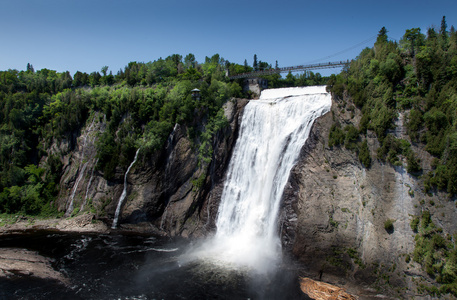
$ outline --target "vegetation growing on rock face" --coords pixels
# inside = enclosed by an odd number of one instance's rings
[[[331,75],[327,87],[338,99],[342,99],[346,91],[356,106],[360,108],[362,114],[358,129],[362,137],[368,129],[374,132],[381,144],[377,158],[395,165],[403,165],[406,158],[407,172],[419,176],[422,170],[418,159],[409,142],[398,139],[389,132],[394,128],[394,121],[400,112],[406,116],[406,130],[412,143],[424,145],[425,149],[437,159],[432,170],[424,175],[426,190],[438,189],[448,192],[451,196],[457,194],[457,34],[453,26],[448,32],[444,16],[439,33],[433,28],[429,28],[425,34],[418,28],[409,29],[398,43],[387,39],[387,31],[384,27],[379,33],[373,48],[366,48],[360,54],[340,75]],[[342,130],[332,127],[329,138],[329,146],[342,144]]]
[[[199,65],[191,53],[185,57],[174,55],[148,63],[131,62],[114,76],[105,65],[100,72],[87,73],[76,72],[72,78],[69,72],[60,73],[46,69],[37,71],[28,63],[26,71],[9,70],[0,72],[0,213],[48,214],[57,212],[51,204],[57,195],[62,169],[61,156],[67,154],[57,150],[61,143],[68,143],[68,152],[76,147],[76,139],[89,117],[100,116],[97,121],[106,122],[106,128],[99,135],[96,142],[98,163],[97,168],[108,181],[114,178],[116,168],[126,169],[132,160],[138,147],[142,147],[141,156],[147,157],[162,149],[175,124],[180,124],[187,129],[189,138],[199,144],[201,160],[206,162],[212,154],[211,136],[228,124],[220,107],[231,97],[242,97],[242,90],[238,82],[229,82],[225,76],[225,70],[236,67],[216,54]],[[190,91],[197,87],[201,92],[200,100],[192,98]]]
[[[392,224],[396,221],[392,219],[387,219],[384,223],[384,228],[389,234],[392,233],[393,233],[394,229],[394,225]]]
[[[246,62],[244,66],[228,62],[217,54],[205,58],[205,63],[198,63],[192,53],[185,56],[174,54],[164,59],[160,58],[152,62],[131,62],[114,76],[106,65],[99,72],[85,73],[77,71],[72,77],[69,72],[58,72],[46,69],[35,71],[30,63],[24,71],[12,70],[0,71],[0,213],[55,214],[57,210],[51,204],[57,195],[62,172],[61,157],[73,151],[76,146],[76,140],[87,121],[95,118],[106,125],[96,140],[97,168],[107,180],[113,180],[117,169],[126,170],[137,150],[141,146],[140,159],[144,159],[162,150],[175,125],[180,124],[187,132],[189,139],[193,141],[198,153],[199,166],[203,168],[210,163],[213,152],[212,137],[228,124],[221,107],[230,97],[250,97],[242,92],[241,81],[229,81],[225,75],[247,72],[253,69]],[[269,78],[271,87],[324,84],[327,79],[318,73],[308,72],[282,79],[273,75]],[[272,68],[267,62],[256,61],[256,69]],[[198,100],[191,97],[191,89],[199,88],[201,94]],[[58,150],[61,144],[68,144],[67,150]]]
[[[426,210],[418,217],[414,217],[411,223],[411,227],[417,233],[415,237],[416,246],[412,256],[414,261],[421,264],[429,275],[435,278],[440,285],[440,287],[421,285],[419,289],[437,296],[449,293],[457,297],[457,249],[456,240],[457,236],[444,235],[441,228],[437,227],[431,219],[430,211]]]
[[[367,138],[368,129],[371,137],[375,134],[379,143],[375,159],[396,166],[405,166],[408,173],[421,178],[424,183],[424,190],[431,194],[439,191],[447,192],[451,199],[457,195],[457,34],[453,27],[448,33],[444,16],[440,32],[430,27],[424,35],[419,28],[408,29],[399,43],[388,40],[386,29],[382,29],[373,48],[366,48],[360,54],[341,74],[331,76],[328,82],[328,90],[332,92],[338,103],[339,113],[343,114],[350,101],[360,109],[361,115],[353,124],[358,124],[358,145],[352,149],[356,151],[362,164],[367,167],[370,160]],[[418,292],[439,296],[449,293],[457,297],[457,250],[454,233],[447,233],[432,221],[433,215],[424,207],[420,216],[412,216],[410,226],[415,235],[415,250],[404,259],[406,263],[413,261],[420,264],[435,285],[419,284]],[[347,145],[346,130],[336,120],[329,131],[329,147]],[[431,164],[431,171],[423,173],[420,159],[414,149],[423,148],[434,158]],[[394,232],[394,220],[388,219],[384,223],[384,228],[389,234]],[[402,118],[406,136],[399,130],[395,132],[396,120]],[[430,200],[430,206],[441,206]],[[421,205],[425,205],[425,200],[420,200]],[[410,195],[415,193],[410,190]]]

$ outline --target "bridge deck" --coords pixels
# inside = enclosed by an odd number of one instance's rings
[[[336,68],[346,66],[349,62],[349,60],[347,61],[331,62],[314,64],[302,65],[287,67],[278,68],[266,70],[252,72],[239,74],[231,76],[229,76],[229,80],[230,79],[251,78],[264,75],[278,74],[280,73],[292,71],[300,71],[320,69]]]

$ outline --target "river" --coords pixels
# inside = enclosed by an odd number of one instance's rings
[[[28,231],[23,234],[0,236],[0,247],[26,248],[37,252],[41,255],[52,259],[52,267],[64,275],[68,280],[68,285],[51,280],[37,279],[32,276],[14,276],[10,278],[0,277],[0,299],[309,299],[301,293],[298,283],[297,268],[292,264],[284,263],[274,272],[267,274],[259,274],[252,270],[219,265],[203,260],[194,260],[184,263],[187,252],[198,241],[192,241],[142,235],[116,234],[77,234],[48,231]]]

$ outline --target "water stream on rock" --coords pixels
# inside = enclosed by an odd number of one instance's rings
[[[86,205],[90,189],[93,179],[94,175],[95,167],[96,166],[98,162],[98,157],[95,161],[94,166],[91,172],[90,178],[86,188],[85,197],[80,209],[80,211],[83,211],[85,205]]]
[[[72,193],[70,197],[70,203],[66,211],[65,216],[68,217],[72,214],[74,207],[74,198],[78,187],[80,182],[84,175],[85,170],[88,163],[87,161],[83,166],[79,173],[79,174],[75,182]]]
[[[70,202],[65,214],[66,218],[67,217],[71,216],[72,213],[74,208],[74,199],[79,185],[85,173],[85,170],[89,162],[90,161],[86,161],[83,165],[82,169],[80,170],[74,185],[73,188],[70,198]],[[80,161],[80,165],[82,164],[85,159],[85,151],[87,142],[87,138],[89,134],[93,131],[94,123],[97,116],[97,114],[95,114],[90,125],[87,130],[84,136],[84,141],[82,145],[82,153]]]
[[[116,209],[114,218],[113,223],[111,228],[114,229],[116,229],[118,221],[119,216],[122,206],[124,200],[127,195],[127,177],[130,170],[137,160],[138,154],[140,149],[141,148],[137,149],[134,159],[130,165],[129,166],[124,176],[124,186],[123,191],[120,198],[119,199],[118,204]]]

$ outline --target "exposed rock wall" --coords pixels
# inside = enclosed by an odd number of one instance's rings
[[[200,167],[198,160],[198,149],[187,136],[187,128],[176,124],[167,141],[166,147],[152,156],[139,159],[128,175],[127,197],[119,218],[121,227],[126,224],[147,223],[153,231],[168,235],[200,235],[214,227],[214,217],[222,188],[222,179],[235,142],[242,108],[247,104],[247,100],[233,99],[223,107],[230,125],[216,134],[213,140],[213,155],[211,163]],[[123,178],[125,170],[117,168],[114,181],[108,181],[103,178],[103,174],[95,169],[96,161],[96,142],[98,134],[103,131],[105,124],[102,117],[96,114],[90,118],[77,139],[75,150],[69,151],[66,143],[53,147],[52,152],[67,153],[63,157],[63,175],[60,184],[61,188],[57,203],[60,210],[65,212],[67,216],[83,211],[94,211],[98,218],[111,222],[120,196],[123,190]],[[204,179],[200,187],[195,187],[194,183],[199,177]]]
[[[413,252],[415,244],[414,233],[410,226],[411,219],[425,209],[432,211],[434,222],[440,224],[447,233],[455,233],[456,208],[454,203],[441,194],[427,195],[423,192],[423,183],[417,178],[407,173],[405,167],[395,167],[387,163],[383,163],[376,159],[376,152],[379,147],[379,142],[373,133],[368,132],[367,139],[373,161],[372,168],[366,169],[359,161],[356,153],[341,146],[332,148],[328,147],[328,138],[331,125],[336,122],[358,126],[361,114],[356,110],[352,113],[341,108],[344,104],[333,100],[331,112],[321,117],[315,122],[309,138],[301,152],[299,161],[292,171],[284,196],[282,215],[282,240],[286,250],[303,262],[310,275],[324,280],[332,275],[345,276],[360,283],[373,284],[389,284],[392,288],[391,293],[397,292],[406,287],[408,296],[413,296],[416,290],[416,283],[430,280],[417,263],[411,262],[407,263],[405,257]],[[429,168],[430,156],[416,145],[412,148],[420,155],[425,172]],[[405,139],[401,115],[394,133]],[[385,222],[389,219],[393,221],[393,230],[385,230]]]

